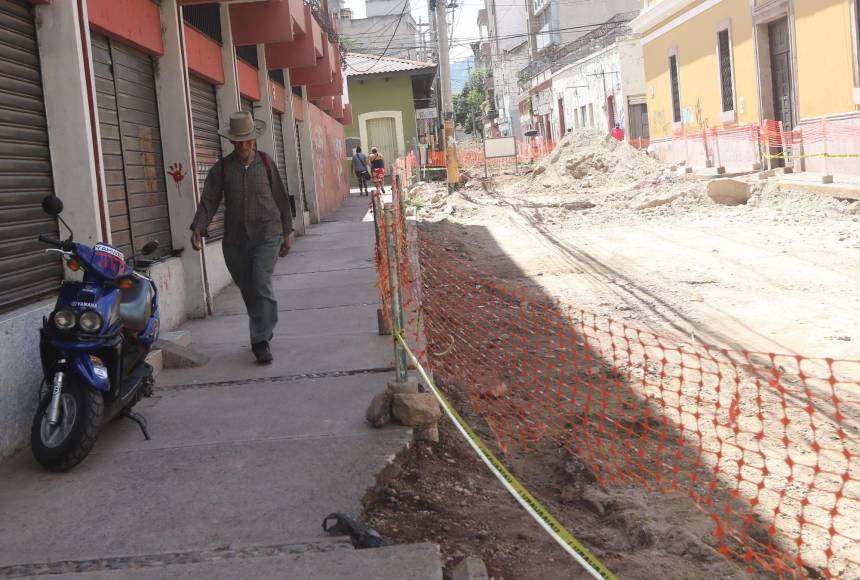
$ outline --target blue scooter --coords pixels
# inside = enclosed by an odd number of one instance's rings
[[[118,249],[101,242],[93,247],[73,242],[73,233],[60,215],[64,206],[57,196],[47,196],[42,203],[42,209],[50,215],[56,216],[69,231],[69,238],[63,241],[40,234],[39,241],[54,247],[47,252],[60,254],[69,270],[83,272],[83,281],[65,281],[61,286],[55,309],[43,322],[40,342],[41,358],[44,374],[38,408],[31,427],[31,446],[34,457],[45,468],[52,471],[67,471],[82,461],[92,449],[102,424],[120,416],[129,418],[139,425],[146,439],[150,439],[144,418],[131,410],[144,397],[151,396],[154,382],[153,369],[145,360],[159,334],[159,313],[156,286],[146,275],[146,262],[127,260]],[[143,256],[151,255],[158,249],[158,241],[151,241],[140,250]]]

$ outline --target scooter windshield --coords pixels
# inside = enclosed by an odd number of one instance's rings
[[[125,262],[125,258],[123,253],[110,245],[99,243],[94,248],[81,244],[76,244],[76,254],[87,270],[109,280],[113,281],[130,275],[134,272]]]

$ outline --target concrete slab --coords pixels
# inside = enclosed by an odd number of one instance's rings
[[[230,558],[219,552],[207,555],[214,560],[186,564],[156,565],[139,568],[116,567],[112,569],[79,574],[62,574],[50,577],[61,580],[165,580],[179,578],[194,580],[283,579],[300,580],[442,580],[441,558],[438,546],[434,544],[413,544],[392,546],[367,550],[342,550],[308,551],[298,554],[287,553],[279,556],[245,557]]]
[[[243,343],[209,345],[205,350],[211,361],[205,367],[186,369],[172,369],[163,371],[156,382],[156,387],[183,384],[201,384],[219,381],[243,379],[255,379],[312,372],[347,371],[374,368],[389,367],[393,366],[393,345],[391,337],[380,337],[377,332],[307,337],[278,337],[270,344],[275,361],[273,365],[256,365],[248,343],[247,328],[238,328],[235,333],[238,341],[244,339]]]
[[[369,264],[362,264],[355,268],[346,270],[321,271],[291,274],[274,274],[272,282],[276,293],[285,290],[304,290],[322,288],[338,287],[348,284],[375,284],[376,276],[375,267]]]
[[[324,309],[283,311],[279,312],[279,323],[275,330],[275,337],[318,336],[330,334],[351,334],[372,333],[377,331],[375,303],[366,305],[333,307]],[[195,348],[199,349],[204,345],[235,342],[237,329],[247,328],[248,318],[245,313],[219,316],[211,319],[192,321],[182,327],[194,334]]]
[[[384,389],[393,376],[392,372],[337,377],[238,384],[218,386],[156,390],[156,397],[142,403],[139,409],[147,418],[153,440],[144,441],[136,425],[128,421],[118,421],[110,426],[110,432],[100,440],[93,453],[98,454],[138,451],[143,452],[225,442],[245,442],[297,438],[363,436],[371,429],[364,421],[364,409],[373,396]],[[318,411],[324,408],[328,410],[323,416]],[[217,429],[212,428],[213,421],[217,422]]]
[[[277,294],[279,312],[285,312],[357,305],[378,304],[379,298],[377,289],[365,281],[341,285],[337,287],[315,288],[311,293],[307,289],[291,290],[280,290]],[[214,298],[215,311],[219,315],[226,315],[245,314],[245,308],[238,290],[234,287],[230,287]]]
[[[329,271],[344,270],[353,270],[363,267],[374,268],[374,263],[372,253],[372,246],[373,240],[371,239],[362,244],[355,246],[331,248],[327,246],[320,250],[291,253],[288,259],[280,260],[275,271],[276,275],[317,272],[321,270]]]
[[[820,181],[822,174],[804,174],[794,174],[794,175],[775,178],[777,182],[777,188],[781,191],[803,191],[833,197],[840,199],[855,201],[860,200],[860,183],[853,181],[838,181],[834,183],[821,183]]]
[[[309,437],[294,436],[258,441],[228,441],[171,448],[94,454],[69,474],[48,475],[23,454],[0,472],[0,546],[0,566],[61,560],[147,554],[190,549],[210,549],[225,545],[260,544],[299,539],[308,540],[322,537],[322,519],[335,510],[359,511],[361,497],[393,454],[405,443],[406,432],[368,429],[366,433]],[[209,417],[213,433],[221,428],[217,417]]]

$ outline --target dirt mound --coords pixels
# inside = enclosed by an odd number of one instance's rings
[[[540,163],[532,174],[529,189],[564,187],[587,188],[602,186],[621,188],[646,181],[659,181],[668,177],[670,172],[667,167],[626,143],[618,141],[599,131],[589,129],[575,132],[568,135],[559,143],[555,150]]]

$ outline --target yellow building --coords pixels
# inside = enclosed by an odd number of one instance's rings
[[[796,144],[787,152],[798,170],[860,174],[859,159],[838,156],[845,153],[860,154],[860,138],[855,146],[849,137],[853,131],[860,135],[860,69],[858,65],[858,19],[860,0],[643,0],[642,11],[631,25],[643,44],[652,148],[659,157],[676,163],[685,160],[692,166],[717,165],[745,168],[761,162],[753,131],[765,121],[781,122],[786,131],[795,130],[786,140]]]

